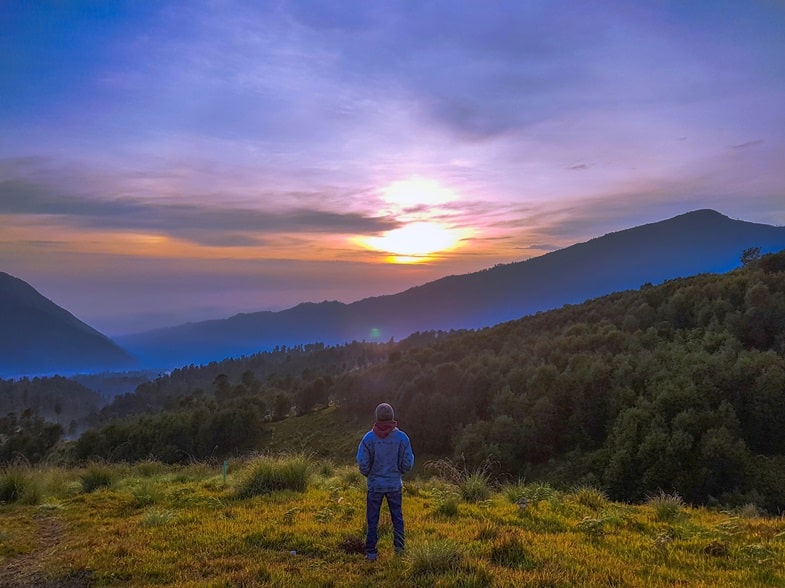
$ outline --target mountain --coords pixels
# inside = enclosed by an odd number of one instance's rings
[[[731,219],[713,210],[699,210],[662,221],[612,233],[529,260],[500,266],[470,274],[446,277],[396,294],[365,299],[349,304],[336,302],[304,303],[284,311],[239,314],[227,319],[194,323],[117,338],[119,342],[147,364],[157,367],[168,367],[223,359],[269,349],[276,346],[316,342],[333,344],[356,340],[385,340],[404,337],[418,331],[485,327],[540,311],[577,303],[612,292],[638,288],[645,283],[658,283],[672,278],[727,271],[739,265],[741,254],[746,248],[759,247],[763,253],[785,249],[785,228]]]
[[[27,283],[6,273],[0,272],[0,376],[5,377],[37,374],[124,369],[134,366],[135,361],[128,353],[112,341],[42,295]]]

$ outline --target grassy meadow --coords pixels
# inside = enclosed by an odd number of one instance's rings
[[[483,470],[462,471],[448,462],[439,462],[406,482],[404,502],[408,548],[403,556],[393,555],[390,515],[383,511],[378,561],[368,563],[361,554],[364,526],[364,480],[352,465],[340,465],[303,454],[249,456],[222,463],[167,466],[152,460],[131,465],[89,464],[82,468],[13,466],[0,473],[0,586],[466,586],[785,586],[785,518],[761,517],[752,505],[732,512],[688,507],[675,495],[660,494],[639,505],[612,503],[590,486],[560,492],[545,484],[516,482],[496,485]]]

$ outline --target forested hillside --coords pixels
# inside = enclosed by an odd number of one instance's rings
[[[379,400],[390,401],[420,454],[450,456],[474,467],[485,464],[511,477],[542,478],[558,484],[590,483],[605,489],[612,498],[637,501],[657,491],[677,492],[692,503],[753,504],[777,513],[785,507],[785,317],[785,252],[747,260],[743,268],[724,274],[707,274],[616,294],[477,331],[420,333],[396,343],[296,347],[201,367],[191,366],[139,387],[135,394],[119,397],[102,412],[107,424],[82,436],[76,446],[76,457],[133,460],[154,456],[173,462],[266,447],[266,423],[336,403],[339,411],[365,422]]]
[[[578,303],[614,292],[707,272],[723,272],[739,266],[739,252],[755,247],[764,252],[780,251],[785,245],[785,228],[731,219],[713,210],[697,210],[673,218],[612,233],[523,261],[499,265],[469,274],[447,276],[395,294],[362,299],[349,304],[338,302],[304,303],[280,312],[268,311],[236,315],[227,319],[192,323],[118,338],[118,342],[149,367],[168,369],[193,362],[202,363],[223,357],[234,357],[271,349],[276,345],[299,345],[319,341],[332,345],[357,340],[387,341],[392,337],[400,339],[418,331],[484,328],[538,312]]]

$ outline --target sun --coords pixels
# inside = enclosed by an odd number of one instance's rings
[[[455,193],[444,187],[434,180],[417,177],[392,183],[381,191],[381,199],[387,207],[381,213],[395,219],[401,226],[377,236],[365,236],[354,238],[355,242],[367,249],[388,254],[386,260],[393,263],[419,263],[432,259],[438,254],[456,249],[468,234],[468,230],[451,227],[443,220],[450,215],[447,205],[459,200]]]
[[[461,231],[450,229],[435,222],[418,222],[408,224],[400,228],[385,232],[382,236],[361,238],[360,242],[368,248],[391,254],[396,262],[412,263],[425,260],[434,253],[455,248],[462,237]]]

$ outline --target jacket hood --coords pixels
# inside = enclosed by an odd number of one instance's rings
[[[374,433],[381,438],[385,438],[392,432],[397,428],[397,421],[391,420],[393,421],[377,421],[374,423],[373,430]]]

